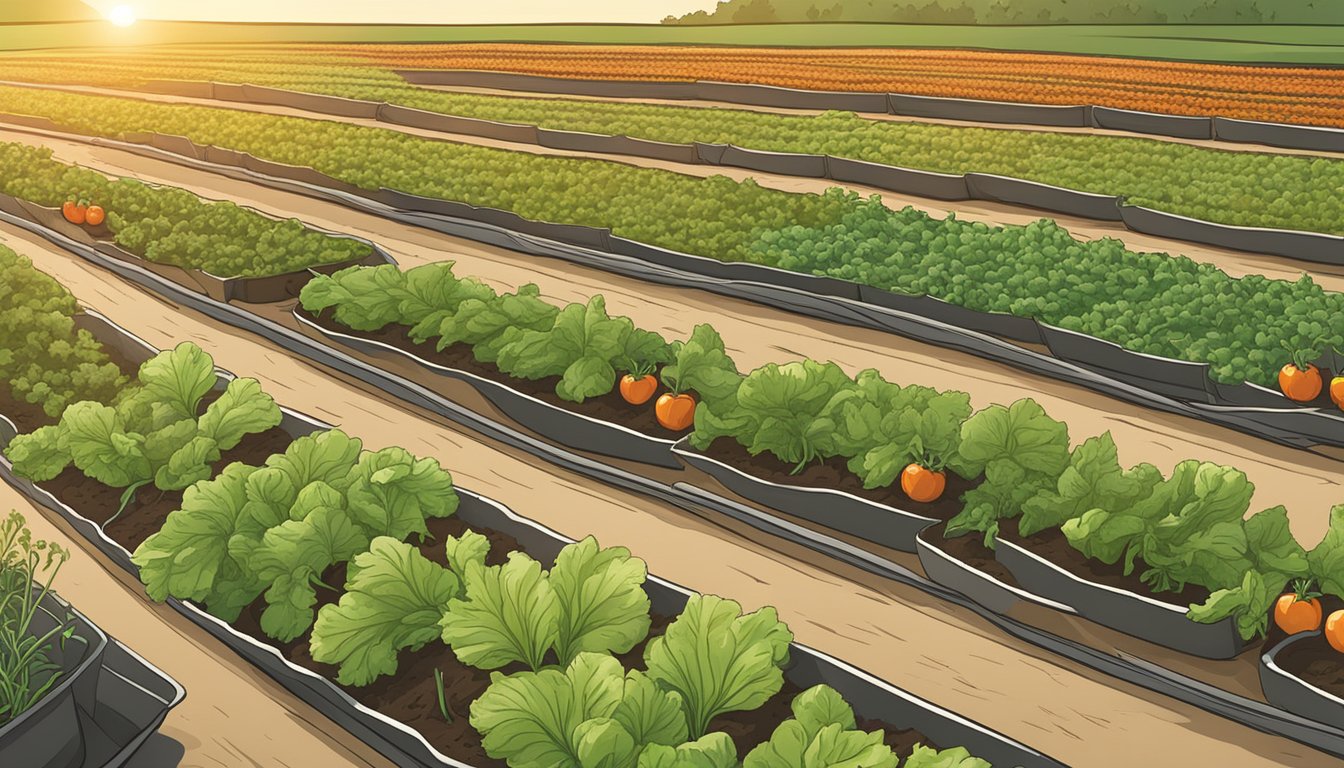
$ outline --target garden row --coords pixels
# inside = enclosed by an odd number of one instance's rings
[[[131,134],[142,130],[186,136],[199,144],[225,147],[284,165],[314,168],[323,175],[362,190],[392,189],[428,198],[509,211],[525,219],[606,228],[621,238],[732,263],[746,262],[812,275],[833,276],[894,298],[927,296],[977,312],[1010,315],[1092,336],[1147,355],[1208,364],[1213,381],[1274,386],[1284,364],[1314,360],[1344,346],[1344,328],[1330,320],[1344,312],[1344,300],[1307,278],[1291,282],[1252,276],[1236,279],[1213,267],[1162,254],[1130,252],[1114,240],[1079,242],[1049,219],[1024,227],[997,227],[932,217],[912,209],[893,211],[837,189],[820,196],[778,192],[720,177],[701,179],[607,162],[548,157],[424,139],[394,132],[330,122],[21,89],[0,89],[0,110],[47,116],[62,127],[99,135]]]
[[[667,46],[585,46],[480,44],[476,45],[330,45],[270,50],[267,57],[298,56],[307,61],[354,62],[390,68],[490,71],[576,80],[644,83],[706,81],[758,84],[794,89],[908,94],[929,97],[1060,105],[1096,104],[1107,107],[1173,115],[1223,115],[1247,120],[1341,126],[1344,120],[1336,98],[1344,86],[1337,70],[1294,67],[1275,68],[994,51],[824,48],[743,48]]]
[[[394,719],[410,720],[430,746],[413,758],[434,765],[448,757],[475,765],[752,766],[796,765],[806,753],[829,765],[855,759],[872,766],[986,766],[959,747],[938,753],[920,732],[856,715],[835,687],[819,683],[821,674],[868,703],[884,701],[883,718],[908,713],[943,733],[959,733],[1023,765],[1055,763],[925,704],[894,706],[898,693],[883,685],[858,683],[857,672],[798,646],[772,607],[747,614],[730,599],[681,593],[647,576],[644,564],[623,548],[601,548],[592,537],[548,553],[540,533],[462,489],[437,462],[394,447],[366,451],[358,439],[282,411],[254,380],[221,377],[200,347],[186,343],[143,361],[130,384],[110,399],[75,402],[52,424],[50,417],[22,425],[5,449],[14,471],[70,514],[92,522],[128,551],[151,597],[197,602],[242,635],[270,644],[288,661],[289,678],[325,676]],[[428,676],[438,692],[434,713],[415,703]],[[102,327],[127,361],[133,357],[119,328]],[[31,265],[16,263],[13,273],[32,272]],[[520,541],[524,529],[541,545]],[[363,728],[380,722],[364,714]]]
[[[701,326],[685,341],[675,343],[607,314],[600,297],[561,308],[541,302],[535,285],[502,295],[440,263],[402,272],[391,266],[352,269],[314,279],[304,288],[304,308],[227,308],[208,302],[186,302],[223,320],[257,331],[295,353],[313,356],[405,397],[414,382],[442,394],[444,403],[468,403],[482,395],[516,424],[555,444],[625,461],[645,461],[650,475],[675,469],[666,486],[689,485],[682,462],[762,505],[868,541],[878,557],[887,548],[917,550],[929,576],[990,606],[1004,606],[1002,595],[1026,595],[996,562],[1028,502],[1037,507],[1065,567],[1074,552],[1085,577],[1118,580],[1132,604],[1159,605],[1178,622],[1092,614],[1061,600],[1034,599],[1184,651],[1220,658],[1235,655],[1264,631],[1268,608],[1291,578],[1315,575],[1325,583],[1334,565],[1314,566],[1290,533],[1282,506],[1241,521],[1250,499],[1249,482],[1237,470],[1198,462],[1182,462],[1167,479],[1152,466],[1121,472],[1108,436],[1097,437],[1070,452],[1068,430],[1029,400],[972,413],[966,395],[893,385],[871,371],[852,378],[833,365],[812,361],[764,367],[743,377],[711,327]],[[1134,506],[1149,505],[1139,517],[1153,524],[1115,558],[1085,556],[1065,532],[1090,502],[1123,518],[1133,509],[1111,507],[1105,494],[1074,488],[1075,463],[1106,490],[1116,475],[1135,477]],[[1194,514],[1214,477],[1223,478],[1232,501],[1217,503],[1209,519],[1169,522],[1188,506]],[[652,369],[669,390],[652,409],[647,406],[658,385],[640,375]],[[1213,543],[1191,531],[1215,519],[1223,537]],[[692,409],[696,430],[689,438],[673,443]],[[22,469],[28,459],[21,440],[10,453]],[[1198,569],[1210,559],[1226,560],[1226,567]],[[1315,559],[1328,564],[1330,549],[1322,544]],[[442,413],[460,419],[457,405]],[[1294,707],[1301,697],[1278,703]],[[799,542],[816,547],[815,536]]]
[[[783,115],[751,110],[701,108],[587,100],[543,99],[435,91],[408,85],[390,72],[361,68],[347,69],[271,63],[215,67],[207,62],[194,62],[195,69],[151,65],[142,71],[144,79],[188,79],[193,71],[203,80],[219,79],[221,71],[238,81],[402,106],[455,117],[680,145],[729,145],[767,152],[822,156],[955,176],[971,173],[1014,178],[1097,195],[1117,196],[1129,204],[1205,221],[1245,227],[1342,234],[1340,202],[1328,192],[1344,183],[1344,161],[1317,157],[1222,151],[1184,144],[1123,137],[874,120],[848,112],[831,112],[818,116]],[[99,74],[84,63],[70,63],[64,71],[41,69],[29,75],[40,81],[85,83]],[[106,76],[113,80],[125,77],[118,64]],[[1241,182],[1249,178],[1258,179],[1253,189]]]

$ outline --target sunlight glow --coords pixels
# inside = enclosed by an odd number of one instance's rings
[[[118,27],[128,27],[132,25],[136,22],[136,14],[134,9],[128,5],[117,5],[111,9],[107,16],[108,20]]]

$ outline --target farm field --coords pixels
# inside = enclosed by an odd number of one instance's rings
[[[56,591],[188,696],[170,701],[133,680],[53,689],[73,701],[79,744],[153,737],[130,768],[218,764],[526,768],[1045,768],[1133,765],[1140,740],[1152,765],[1327,766],[1344,752],[1344,224],[1344,152],[1328,149],[1343,123],[1328,34],[1282,27],[907,27],[898,25],[390,27],[136,23],[130,7],[108,13],[122,28],[80,51],[78,21],[49,50],[0,49],[0,495],[70,564]],[[555,82],[483,79],[484,87],[404,74],[460,69],[655,83],[723,78],[756,85],[984,98],[1152,109],[1158,126],[1191,114],[1296,123],[1239,141],[1217,127],[1154,136],[1145,122],[1038,125],[826,110],[727,89],[722,100],[546,94]],[[106,728],[110,685],[161,702],[160,716]],[[57,628],[32,646],[60,682],[73,657],[61,616],[43,607]],[[789,36],[824,29],[828,48],[793,46]],[[23,558],[0,552],[0,577],[25,575]],[[0,764],[14,751],[0,705]],[[108,680],[117,651],[91,666]],[[5,581],[12,594],[58,599]]]
[[[1135,727],[1148,728],[1154,718],[1183,733],[1191,722],[1204,722],[1205,743],[1190,742],[1191,755],[1228,748],[1229,758],[1249,752],[1271,764],[1312,765],[1317,758],[1297,746],[1252,733],[1239,733],[1224,747],[1222,721],[1186,707],[1177,714],[1150,710],[1142,695],[1120,695],[1110,684],[1092,682],[1088,671],[1070,672],[1053,660],[1036,659],[1030,649],[1018,649],[1016,662],[1003,655],[1013,646],[974,620],[909,593],[880,585],[858,586],[864,579],[852,570],[809,561],[811,556],[786,546],[783,554],[744,531],[736,534],[641,497],[609,489],[532,464],[530,460],[382,400],[377,393],[313,369],[278,348],[154,298],[11,227],[0,225],[0,235],[78,295],[98,296],[97,309],[155,345],[165,346],[186,340],[201,344],[222,367],[258,379],[267,392],[282,400],[321,403],[305,410],[364,438],[370,447],[395,443],[437,456],[453,470],[454,479],[560,530],[578,534],[596,532],[602,540],[625,541],[650,564],[650,570],[687,585],[712,584],[750,606],[790,594],[827,595],[781,607],[781,615],[796,625],[800,640],[848,658],[863,657],[870,672],[907,681],[915,692],[927,694],[981,721],[1006,730],[1032,734],[1038,744],[1045,729],[1053,755],[1084,737],[1089,751],[1103,733],[1116,737],[1115,750],[1123,749],[1118,713],[1134,712]],[[964,681],[972,673],[960,657],[963,643],[969,656],[982,658],[987,674],[1001,675],[1007,667],[1025,676],[1000,703],[985,698],[989,691]],[[1095,704],[1078,703],[1067,713],[1059,708],[1060,696],[1086,695],[1089,690],[1102,697]],[[882,627],[902,626],[903,643],[912,643],[910,653],[889,653],[894,638]],[[1042,695],[1039,709],[1006,705],[1030,689]],[[1016,726],[998,719],[1015,711],[1024,721]],[[882,647],[885,664],[873,664],[874,642]],[[689,549],[703,554],[691,562],[680,555]],[[859,609],[870,618],[856,624],[853,619]],[[958,650],[940,661],[954,642]],[[1088,751],[1079,751],[1078,758],[1095,757]]]

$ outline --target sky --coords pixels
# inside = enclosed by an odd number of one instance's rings
[[[656,22],[671,14],[678,15],[715,6],[715,0],[588,0],[584,2],[557,0],[229,0],[205,3],[192,0],[84,0],[104,14],[116,5],[130,5],[142,19],[246,21],[424,23],[467,24],[486,23],[591,22]]]

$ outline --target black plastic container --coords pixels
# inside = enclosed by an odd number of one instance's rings
[[[1268,703],[1310,720],[1344,731],[1344,700],[1305,681],[1278,666],[1277,659],[1283,651],[1298,643],[1321,638],[1322,632],[1316,631],[1290,635],[1261,655],[1259,669],[1262,690]]]
[[[1035,595],[1070,607],[1071,612],[1102,625],[1149,642],[1202,658],[1221,660],[1235,658],[1248,646],[1241,638],[1231,616],[1213,624],[1201,624],[1186,617],[1187,608],[1126,590],[1085,580],[1013,542],[999,538],[995,549],[996,560],[1010,571],[1022,589]]]
[[[687,464],[709,475],[739,496],[774,510],[889,548],[911,553],[916,552],[915,540],[921,530],[939,521],[833,489],[787,485],[764,480],[708,456],[692,448],[687,436],[672,446],[672,451]]]

